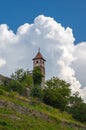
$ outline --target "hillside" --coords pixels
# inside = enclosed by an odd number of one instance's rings
[[[57,109],[53,108],[42,103],[33,98],[29,98],[29,99],[18,95],[18,94],[13,92],[9,93],[8,93],[4,91],[0,91],[0,130],[86,130],[86,126],[84,123],[84,125],[80,123],[73,120],[71,116],[66,113],[62,113]]]

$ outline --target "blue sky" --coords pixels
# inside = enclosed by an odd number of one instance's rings
[[[16,32],[17,28],[21,25],[25,23],[33,23],[35,17],[36,17],[41,14],[45,14],[43,15],[48,16],[52,17],[58,22],[62,24],[62,26],[66,27],[68,26],[73,29],[73,34],[75,38],[75,43],[82,42],[82,41],[86,41],[86,0],[0,0],[0,24],[4,24],[3,23],[7,24],[10,28],[11,29],[15,32]]]

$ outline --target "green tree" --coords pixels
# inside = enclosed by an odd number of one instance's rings
[[[69,101],[70,106],[72,106],[76,104],[81,103],[83,102],[82,98],[79,96],[79,92],[77,91],[71,96],[70,97],[70,103]]]
[[[22,68],[18,69],[13,73],[12,72],[11,79],[12,79],[14,80],[10,82],[10,85],[9,83],[7,88],[11,89],[10,90],[18,92],[20,94],[24,95],[25,96],[29,96],[30,94],[31,89],[30,91],[31,88],[32,90],[32,86],[33,80],[32,75],[30,75],[28,71],[24,71]]]
[[[56,77],[54,77],[52,78],[46,82],[47,87],[44,91],[44,99],[43,99],[45,103],[54,107],[58,108],[62,111],[64,111],[66,108],[69,102],[69,98],[71,93],[70,90],[69,86],[71,85],[65,82],[66,81],[61,80]]]
[[[78,103],[77,103],[71,106],[70,108],[70,112],[74,118],[82,122],[86,122],[86,103],[82,102]]]
[[[20,82],[15,80],[11,80],[7,86],[6,87],[7,91],[11,92],[15,91],[13,92],[18,92],[19,94],[24,95],[25,89],[25,88]]]
[[[23,72],[25,71],[21,68],[19,69],[17,69],[13,74],[12,72],[11,78],[15,80],[22,81],[26,76],[26,72]]]
[[[68,112],[71,113],[74,118],[82,122],[86,122],[86,103],[84,103],[82,99],[79,95],[79,92],[78,91],[74,93],[70,98],[70,103],[68,108]]]
[[[21,69],[17,69],[14,74],[13,72],[11,76],[12,79],[17,81],[21,83],[23,84],[21,85],[24,85],[26,87],[30,87],[31,89],[33,80],[31,75],[29,75],[28,71],[24,71],[21,67]]]

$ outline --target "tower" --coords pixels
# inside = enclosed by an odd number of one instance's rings
[[[35,67],[39,67],[40,68],[43,75],[42,80],[41,86],[43,89],[45,82],[45,61],[46,61],[43,57],[40,51],[40,47],[38,51],[38,52],[34,58],[33,59],[33,70]]]

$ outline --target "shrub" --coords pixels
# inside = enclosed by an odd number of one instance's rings
[[[10,82],[7,87],[7,88],[9,92],[14,92],[12,91],[17,92],[22,95],[24,94],[25,90],[24,86],[20,83],[20,82],[14,80],[10,81]]]
[[[3,95],[7,93],[1,88],[0,89],[0,95]]]
[[[44,99],[43,98],[43,91],[40,86],[36,85],[31,89],[31,96],[38,98],[40,100]]]
[[[76,103],[78,104],[74,104],[70,109],[70,112],[74,118],[82,122],[86,122],[86,103]]]
[[[11,92],[10,91],[9,96],[12,97],[18,96],[18,93],[16,92]]]

